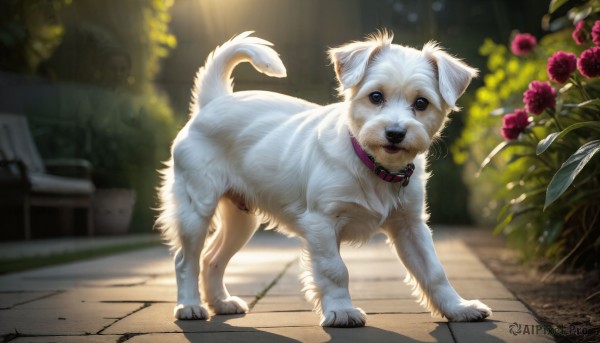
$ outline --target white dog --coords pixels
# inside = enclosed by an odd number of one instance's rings
[[[225,268],[230,259],[252,236],[260,221],[302,238],[305,243],[305,273],[302,278],[306,295],[320,315],[322,326],[351,327],[364,326],[366,314],[353,306],[348,289],[349,275],[339,253],[340,242],[363,242],[380,229],[384,232],[409,272],[408,279],[420,303],[434,314],[444,316],[453,321],[476,321],[490,316],[491,309],[480,301],[462,299],[449,283],[434,250],[425,204],[426,152],[477,71],[444,52],[433,43],[426,44],[421,51],[393,44],[391,33],[379,32],[363,42],[355,42],[329,50],[345,101],[327,106],[321,106],[281,94],[262,91],[232,92],[231,70],[240,62],[250,62],[258,71],[274,77],[286,77],[285,67],[269,42],[253,37],[247,31],[214,50],[197,74],[191,118],[175,139],[160,191],[161,211],[157,223],[175,253],[178,300],[174,315],[179,319],[208,319],[208,312],[201,301],[216,314],[246,313],[249,307],[243,300],[229,294],[223,282]],[[216,230],[205,248],[205,241],[211,223]]]

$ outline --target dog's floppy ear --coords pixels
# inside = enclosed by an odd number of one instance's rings
[[[329,49],[329,55],[331,60],[334,65],[335,72],[340,84],[339,90],[340,94],[349,89],[357,85],[362,79],[369,63],[382,49],[390,45],[393,39],[393,35],[389,32],[384,30],[369,36],[367,40],[362,42],[354,42],[335,48]]]
[[[444,100],[449,107],[454,110],[458,110],[456,103],[457,99],[463,94],[473,78],[478,75],[478,70],[471,67],[460,60],[450,55],[439,48],[437,44],[433,42],[428,42],[423,48],[423,52],[432,62],[437,69],[440,92]]]

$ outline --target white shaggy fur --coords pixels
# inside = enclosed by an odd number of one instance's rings
[[[300,236],[305,242],[305,272],[302,278],[306,295],[321,317],[321,325],[344,327],[364,326],[366,313],[352,305],[348,288],[348,273],[339,253],[340,242],[363,242],[380,229],[387,234],[392,245],[410,273],[408,279],[420,303],[432,312],[454,321],[480,320],[490,315],[492,311],[478,300],[463,300],[450,285],[436,256],[427,219],[425,200],[426,166],[425,154],[476,71],[429,43],[419,50],[392,44],[392,36],[383,31],[362,42],[355,42],[329,51],[345,101],[327,106],[321,106],[281,94],[259,91],[232,92],[230,74],[238,63],[248,61],[259,71],[271,76],[285,77],[285,67],[268,42],[252,37],[248,31],[213,51],[197,75],[191,118],[174,141],[171,160],[163,173],[163,182],[160,189],[161,211],[157,224],[174,251],[178,293],[175,315],[178,319],[207,319],[208,313],[202,302],[216,314],[244,313],[249,307],[242,300],[229,294],[223,282],[223,274],[230,259],[250,238],[261,220],[289,234]],[[350,134],[356,137],[361,146],[385,168],[395,171],[412,162],[417,166],[408,187],[382,181],[359,160],[352,148]],[[390,143],[385,132],[391,127],[403,129],[406,133],[402,142]],[[380,105],[370,101],[369,93],[381,92],[385,100]],[[414,101],[421,96],[430,102],[426,109],[417,109]],[[204,244],[211,222],[216,227],[212,238]],[[200,296],[198,275],[202,277]]]

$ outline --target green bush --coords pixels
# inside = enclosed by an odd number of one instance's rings
[[[132,227],[132,231],[150,231],[152,227],[155,187],[159,184],[157,171],[168,157],[170,143],[175,134],[176,124],[167,98],[154,85],[160,62],[176,44],[176,39],[169,31],[169,10],[174,0],[105,0],[56,0],[50,1],[8,0],[0,4],[0,70],[19,75],[17,85],[23,92],[22,113],[28,116],[35,140],[44,158],[75,157],[89,159],[93,165],[93,180],[98,188],[128,187],[136,190],[137,200]]]
[[[600,160],[595,155],[600,149],[600,65],[596,62],[600,57],[600,47],[595,47],[593,43],[600,44],[600,21],[596,21],[600,8],[595,0],[571,9],[567,13],[573,24],[544,36],[536,46],[523,56],[516,56],[505,46],[486,41],[479,52],[488,57],[488,73],[484,78],[485,86],[477,90],[476,99],[469,108],[466,126],[462,136],[453,147],[455,160],[466,165],[466,169],[478,178],[467,177],[476,204],[488,203],[483,212],[488,216],[480,220],[497,223],[495,233],[504,233],[512,244],[519,248],[526,260],[546,261],[557,266],[576,266],[597,267],[597,258],[600,247]],[[552,1],[551,12],[557,9],[567,1]],[[577,45],[572,36],[574,24],[580,37]],[[554,20],[551,27],[567,21],[560,17]],[[583,67],[590,59],[592,69],[597,68],[591,72]],[[557,78],[557,70],[562,71],[564,79]],[[506,141],[498,143],[503,135]],[[550,75],[552,83],[546,81]],[[569,59],[564,56],[571,52]]]

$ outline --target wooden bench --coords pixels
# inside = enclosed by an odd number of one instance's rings
[[[87,234],[93,236],[93,197],[95,189],[94,185],[91,181],[91,165],[88,161],[79,159],[63,159],[43,161],[32,138],[26,117],[20,115],[0,114],[0,188],[17,190],[18,195],[16,200],[22,203],[24,235],[25,239],[31,239],[31,207],[51,207],[65,209],[83,208],[86,212]],[[59,170],[63,175],[55,175]],[[12,199],[4,199],[3,203]]]

